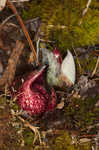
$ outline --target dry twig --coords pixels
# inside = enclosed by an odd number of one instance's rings
[[[82,17],[79,23],[80,26],[82,23],[82,21],[87,12],[92,0],[88,0],[88,1],[85,8],[82,13]]]
[[[97,70],[99,63],[99,55],[97,61],[97,62],[93,71],[91,75],[92,78],[95,74]]]
[[[0,30],[1,30],[6,22],[8,22],[8,20],[15,16],[14,14],[10,16],[5,19],[0,25]]]
[[[35,134],[34,140],[33,141],[33,145],[37,139],[38,137],[41,145],[41,143],[42,143],[40,134],[38,130],[39,127],[35,127],[32,125],[27,121],[22,118],[23,117],[18,116],[18,119],[24,123],[24,126],[29,127]]]
[[[35,60],[37,58],[34,46],[33,45],[32,41],[26,28],[23,22],[16,9],[12,2],[9,0],[7,0],[7,3],[10,9],[12,10],[16,17],[21,26],[24,33],[26,37],[30,47],[33,53],[34,59]]]

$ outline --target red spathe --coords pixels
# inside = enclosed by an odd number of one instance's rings
[[[53,88],[52,87],[51,95],[50,97],[44,85],[44,75],[46,67],[47,66],[43,66],[40,71],[35,71],[29,75],[27,79],[21,86],[18,91],[17,97],[19,106],[20,106],[20,108],[26,111],[31,115],[40,115],[42,113],[49,111],[53,111],[55,109],[56,103],[56,94]]]

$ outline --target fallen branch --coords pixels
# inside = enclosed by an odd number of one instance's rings
[[[32,49],[34,60],[37,58],[35,49],[33,45],[32,41],[26,28],[23,22],[16,9],[12,2],[9,0],[7,0],[7,4],[11,10],[12,10],[16,17],[21,26],[24,33],[26,37],[29,44],[31,51]]]
[[[11,85],[15,75],[16,67],[18,61],[24,47],[24,44],[22,42],[18,41],[16,41],[16,47],[14,48],[12,53],[8,61],[8,64],[4,72],[2,77],[0,79],[0,90],[4,90],[2,91],[6,90],[4,89]]]

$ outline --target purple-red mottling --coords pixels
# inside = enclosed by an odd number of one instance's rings
[[[51,97],[48,93],[44,85],[44,78],[45,68],[44,68],[39,71],[35,71],[29,75],[26,81],[24,81],[24,82],[19,89],[17,95],[18,105],[19,103],[20,108],[26,111],[31,115],[33,116],[34,115],[41,115],[39,114],[43,113],[50,111],[53,111],[55,109],[56,105],[56,94],[54,89],[52,87],[51,93]]]

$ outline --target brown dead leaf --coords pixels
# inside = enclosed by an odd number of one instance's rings
[[[61,77],[61,80],[65,82],[67,86],[72,86],[72,84],[68,79],[67,77],[62,74],[61,73],[60,79]]]
[[[73,98],[75,98],[79,99],[81,96],[77,93],[79,92],[75,92],[73,95]]]
[[[64,106],[64,99],[62,99],[62,101],[58,104],[56,108],[58,109],[62,109]]]

